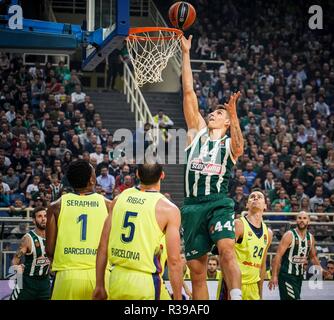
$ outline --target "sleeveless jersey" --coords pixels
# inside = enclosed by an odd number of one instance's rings
[[[302,239],[295,229],[288,231],[292,233],[292,242],[290,246],[283,255],[282,259],[280,272],[281,272],[301,277],[303,277],[304,273],[304,265],[307,265],[308,259],[309,254],[312,246],[312,236],[308,231],[304,239]]]
[[[96,256],[101,234],[105,220],[108,215],[108,210],[106,206],[105,199],[102,195],[95,193],[87,195],[78,195],[73,193],[69,193],[61,196],[61,210],[58,219],[58,232],[54,257],[52,268],[53,271],[75,269],[86,269],[95,268]]]
[[[25,235],[30,238],[31,244],[31,252],[25,255],[25,260],[24,264],[25,266],[23,274],[25,276],[37,276],[44,277],[48,275],[49,273],[50,261],[46,255],[45,249],[45,245],[46,241],[45,238],[38,236],[34,231],[30,231]]]
[[[159,200],[165,198],[160,192],[145,192],[141,191],[136,188],[129,188],[121,193],[114,207],[112,217],[112,225],[109,239],[108,254],[110,264],[133,270],[154,274],[158,274],[162,272],[161,257],[161,245],[163,241],[164,234],[161,230],[156,219],[156,205]]]
[[[230,145],[231,139],[226,135],[222,138],[214,141],[210,140],[208,129],[205,128],[198,132],[198,133],[190,145],[186,149],[186,155],[187,163],[185,167],[185,197],[194,197],[205,196],[218,193],[227,194],[229,180],[235,161],[232,157]]]
[[[268,229],[265,223],[262,221],[262,236],[258,237],[254,232],[248,221],[244,216],[239,219],[242,221],[244,228],[243,238],[241,243],[236,243],[235,245],[237,258],[240,268],[242,276],[242,284],[250,284],[257,283],[260,279],[260,273],[263,260],[263,254],[267,246],[269,239]]]

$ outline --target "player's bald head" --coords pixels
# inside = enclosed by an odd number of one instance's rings
[[[309,214],[305,211],[301,211],[297,214],[296,219],[300,219],[307,218],[309,221]]]
[[[303,230],[305,230],[308,226],[310,222],[310,219],[308,213],[304,211],[302,211],[296,216],[296,220],[297,228],[302,231]]]

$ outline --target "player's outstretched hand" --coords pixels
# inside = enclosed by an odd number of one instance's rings
[[[181,41],[181,43],[182,51],[186,53],[189,53],[191,48],[192,35],[190,35],[188,39],[184,36],[182,36]]]
[[[274,290],[277,286],[278,288],[278,279],[277,277],[273,277],[269,282],[268,286],[270,290]]]
[[[239,90],[238,92],[231,95],[229,101],[229,102],[224,104],[226,111],[231,115],[236,115],[237,113],[237,102],[240,96],[241,96],[241,92]]]
[[[93,293],[93,295],[92,299],[95,300],[106,300],[107,298],[107,294],[105,288],[101,287],[96,287]]]

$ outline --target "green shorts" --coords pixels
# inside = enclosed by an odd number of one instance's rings
[[[213,245],[222,239],[235,239],[234,214],[234,200],[223,195],[219,194],[212,195],[199,198],[186,198],[181,209],[181,214],[186,260],[196,259],[204,255],[209,252]]]
[[[23,276],[22,288],[16,285],[11,295],[10,300],[49,300],[51,296],[51,289],[50,280],[49,276],[44,277],[32,276]]]
[[[303,278],[299,276],[292,275],[285,273],[280,272],[278,277],[278,281],[280,298],[282,300],[300,300],[301,289],[302,285]]]

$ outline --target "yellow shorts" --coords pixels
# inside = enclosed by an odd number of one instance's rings
[[[57,271],[54,283],[51,300],[91,300],[93,292],[95,288],[96,282],[96,273],[95,269],[86,269],[84,270],[69,270]],[[105,283],[106,285],[106,290],[108,293],[109,276],[110,272],[106,271]]]
[[[241,287],[242,295],[242,300],[260,300],[259,288],[257,283],[253,283],[251,284],[242,284],[242,289]]]
[[[113,268],[110,274],[109,291],[108,296],[109,300],[171,300],[170,296],[160,276],[161,275],[153,275],[146,273],[138,271],[128,269],[117,266]]]

